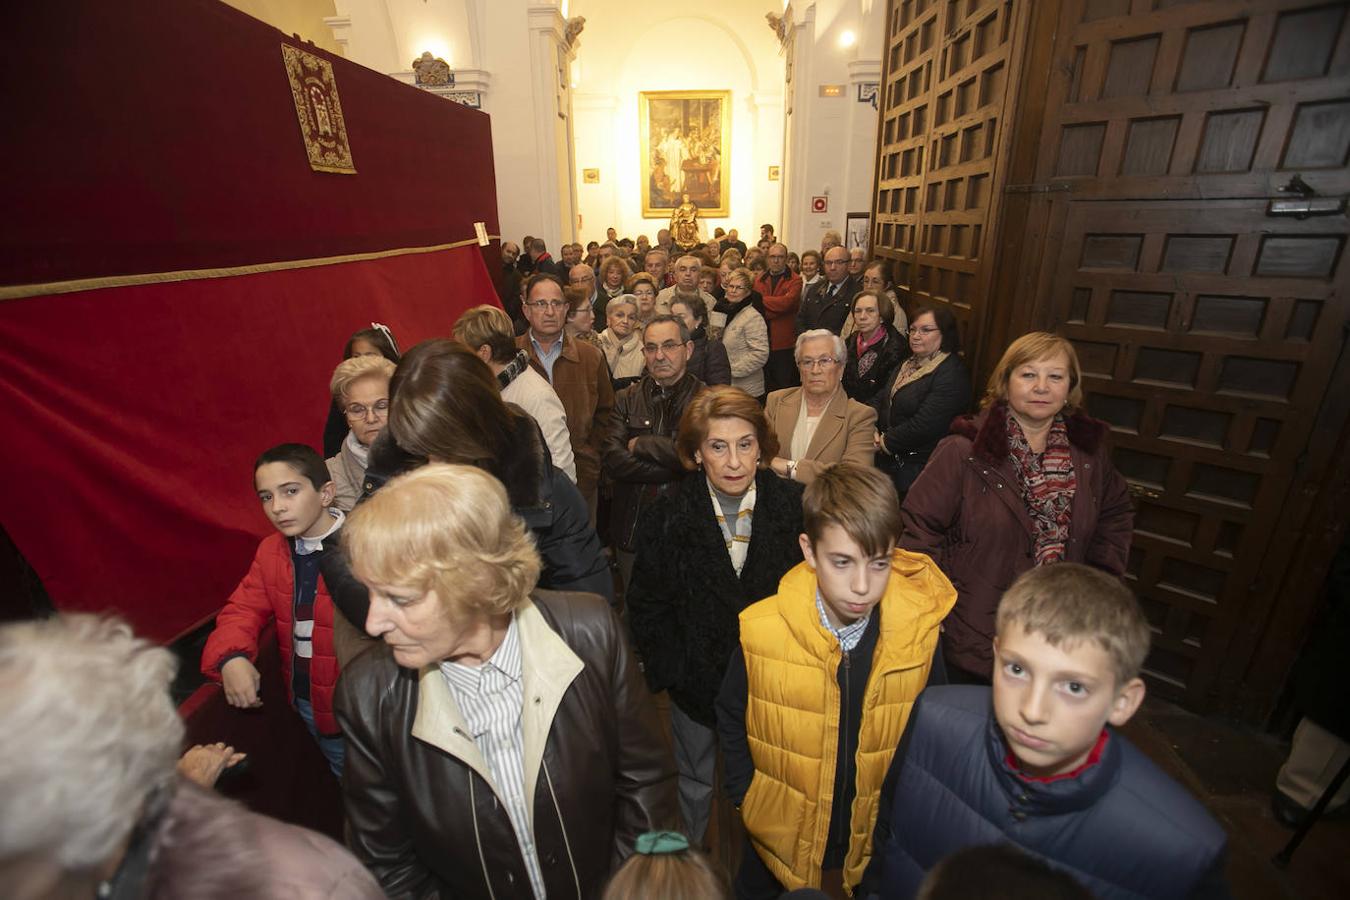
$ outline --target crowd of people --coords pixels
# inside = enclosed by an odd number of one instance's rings
[[[24,797],[43,825],[0,824],[0,865],[21,874],[34,897],[135,883],[125,896],[173,896],[193,871],[222,896],[288,865],[280,895],[428,897],[640,897],[918,896],[1223,897],[1224,832],[1199,805],[1116,732],[1139,708],[1150,628],[1123,580],[1134,521],[1127,489],[1107,450],[1107,428],[1083,410],[1082,374],[1072,343],[1051,333],[1025,334],[1006,347],[976,409],[956,321],[944,306],[914,305],[892,283],[888,264],[829,235],[820,249],[791,253],[766,224],[752,249],[733,230],[689,251],[674,250],[668,233],[564,246],[555,262],[539,237],[502,245],[501,304],[465,309],[442,337],[401,351],[388,327],[357,330],[332,374],[322,454],[298,441],[264,450],[253,468],[253,488],[274,530],[219,615],[200,662],[234,708],[260,705],[259,639],[274,623],[287,699],[343,783],[348,847],[261,825],[214,854],[177,834],[212,809],[240,824],[250,816],[174,773],[182,727],[118,724],[118,714],[163,715],[170,673],[159,652],[105,619],[0,628],[0,795]],[[94,698],[102,742],[142,761],[109,777],[128,784],[115,798],[76,779],[66,797],[39,796],[43,763],[69,726],[28,703],[29,688],[79,718]],[[741,867],[725,873],[703,851],[718,786],[745,825]],[[35,666],[56,640],[84,640],[81,667]],[[669,696],[668,732],[655,696]]]

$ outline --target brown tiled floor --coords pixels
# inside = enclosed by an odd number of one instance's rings
[[[1270,810],[1270,795],[1287,747],[1270,737],[1245,730],[1219,720],[1198,717],[1164,701],[1149,700],[1124,730],[1128,737],[1160,766],[1200,798],[1230,834],[1229,881],[1238,900],[1297,897],[1301,900],[1341,900],[1350,896],[1350,819],[1343,814],[1322,820],[1309,832],[1286,871],[1279,870],[1270,860],[1287,842],[1293,833],[1275,820]]]

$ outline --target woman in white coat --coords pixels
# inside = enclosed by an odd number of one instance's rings
[[[721,338],[730,362],[732,380],[731,384],[757,399],[765,395],[763,368],[769,357],[770,347],[767,325],[760,311],[755,308],[752,295],[754,276],[748,268],[737,268],[726,276],[722,286],[726,296],[717,306],[717,311],[725,314],[726,318]]]

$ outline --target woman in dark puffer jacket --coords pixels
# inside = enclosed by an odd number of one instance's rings
[[[363,489],[368,496],[394,476],[431,461],[471,464],[491,473],[504,484],[514,511],[532,531],[543,565],[538,587],[555,590],[592,592],[614,601],[613,579],[583,501],[575,485],[554,465],[537,423],[520,409],[503,402],[493,373],[471,350],[444,338],[421,343],[405,354],[390,384],[389,424],[372,445]],[[364,589],[352,579],[341,553],[326,555],[322,572],[336,606],[357,630],[364,626],[368,604]]]

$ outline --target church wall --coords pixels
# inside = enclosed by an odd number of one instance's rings
[[[491,116],[498,205],[503,238],[517,241],[526,233],[543,237],[552,252],[571,235],[573,218],[571,172],[567,138],[569,105],[566,89],[556,90],[556,44],[562,28],[558,2],[515,0],[334,0],[337,16],[330,23],[351,60],[412,83],[411,63],[425,51],[446,60],[456,76],[456,88],[478,93],[482,109]],[[446,173],[451,178],[474,178],[476,172]]]
[[[603,239],[606,228],[612,225],[623,235],[647,234],[652,240],[668,218],[642,218],[638,92],[668,90],[731,90],[730,207],[726,217],[699,217],[707,236],[717,226],[738,228],[746,238],[755,236],[762,222],[780,222],[782,182],[768,180],[769,167],[782,165],[783,127],[783,62],[776,39],[764,20],[765,8],[755,4],[692,0],[676,8],[605,0],[571,0],[569,15],[587,18],[573,70],[575,129],[575,173],[580,223],[577,240]],[[584,169],[599,169],[600,183],[584,183]]]
[[[342,49],[324,20],[335,15],[334,0],[223,0],[226,4],[242,11],[277,28],[287,35],[298,34],[303,40],[313,42],[318,48],[341,55]]]
[[[858,85],[880,81],[881,51],[885,34],[885,3],[880,0],[819,0],[811,4],[794,3],[791,99],[782,233],[793,250],[818,246],[826,230],[845,231],[847,214],[872,209],[878,112],[870,102],[859,102]],[[820,214],[812,211],[812,197],[827,196],[828,210]],[[821,86],[843,86],[842,97],[820,97]],[[840,46],[845,32],[851,32],[857,41],[850,46]]]

